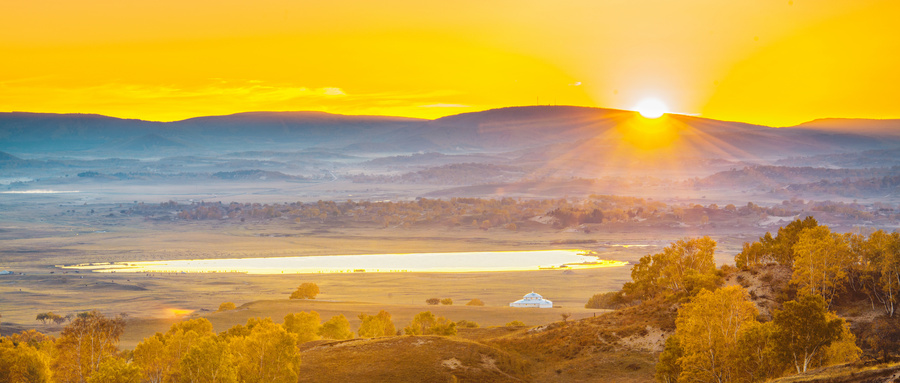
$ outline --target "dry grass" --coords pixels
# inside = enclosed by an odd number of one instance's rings
[[[831,366],[809,371],[802,374],[788,376],[773,380],[771,383],[856,383],[860,382],[867,383],[884,383],[900,381],[900,363],[870,365],[860,362],[857,363]]]
[[[519,382],[528,380],[529,367],[523,360],[486,345],[457,338],[448,338],[433,336],[403,336],[339,342],[313,342],[306,344],[301,354],[300,382],[352,382],[356,381],[407,382],[418,381],[449,382],[455,379],[462,382]]]

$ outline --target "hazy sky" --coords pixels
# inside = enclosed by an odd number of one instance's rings
[[[630,109],[643,98],[657,97],[675,112],[776,126],[790,125],[821,117],[900,118],[900,0],[619,0],[547,1],[461,0],[450,2],[421,1],[177,0],[13,0],[0,2],[0,111],[80,112],[156,120],[173,120],[197,116],[259,110],[316,110],[348,114],[380,114],[430,118],[497,107],[539,104],[563,104]]]

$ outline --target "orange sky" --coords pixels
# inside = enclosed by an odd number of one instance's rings
[[[690,0],[478,1],[432,2],[424,1],[176,0],[31,0],[0,2],[0,111],[77,112],[166,121],[198,116],[260,110],[316,110],[347,114],[380,114],[430,118],[497,107],[551,103],[629,109],[646,97],[660,98],[675,112],[776,126],[790,125],[821,117],[900,118],[900,0]]]

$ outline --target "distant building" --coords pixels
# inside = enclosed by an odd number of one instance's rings
[[[553,306],[552,301],[547,300],[537,293],[531,292],[523,297],[523,299],[510,303],[510,307],[524,307],[547,308],[552,308]]]

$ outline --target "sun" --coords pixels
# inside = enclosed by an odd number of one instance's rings
[[[662,116],[663,114],[668,113],[667,106],[661,101],[655,98],[647,98],[640,101],[634,108],[637,111],[645,118],[654,119]]]

